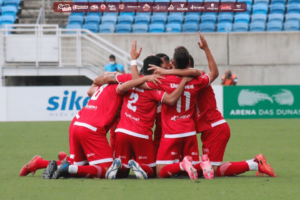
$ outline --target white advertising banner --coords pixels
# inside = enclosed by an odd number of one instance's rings
[[[87,102],[89,98],[87,94],[88,86],[80,86],[70,87],[63,86],[59,87],[7,87],[7,121],[70,121]]]
[[[56,86],[54,87],[0,87],[0,121],[70,121],[78,112],[82,107],[86,105],[89,99],[87,92],[90,86],[74,86],[70,87],[66,86]],[[217,105],[222,114],[223,112],[223,86],[213,86],[217,101]]]

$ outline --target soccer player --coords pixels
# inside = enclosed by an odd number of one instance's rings
[[[210,65],[210,73],[193,80],[186,85],[183,93],[175,106],[169,106],[165,104],[162,104],[162,117],[163,137],[160,144],[157,157],[157,174],[159,178],[166,178],[183,171],[187,172],[191,179],[197,179],[197,173],[191,164],[199,163],[199,154],[195,124],[193,117],[198,94],[198,91],[209,84],[216,79],[219,73],[216,65]],[[170,75],[161,80],[162,84],[157,86],[150,83],[146,83],[141,86],[143,88],[164,90],[171,93],[178,85],[181,79],[176,76]],[[177,69],[184,69],[188,67],[189,61],[189,52],[183,47],[179,47],[174,50],[173,63]],[[201,49],[206,43],[204,37],[199,33],[201,42],[198,43]],[[137,68],[134,73],[132,70],[132,75],[137,74]]]
[[[230,176],[237,175],[243,173],[247,171],[258,171],[256,175],[260,174],[261,175],[266,174],[270,176],[275,177],[276,176],[273,169],[271,167],[266,161],[265,155],[259,154],[254,158],[249,160],[237,162],[228,162],[222,164],[225,151],[228,142],[230,137],[230,130],[229,126],[221,114],[218,110],[214,92],[210,84],[209,86],[204,88],[199,91],[196,107],[196,113],[195,117],[196,127],[197,133],[201,133],[202,149],[203,154],[208,154],[208,159],[205,155],[204,158],[205,160],[209,159],[213,168],[215,175],[219,177],[222,176]],[[194,70],[178,70],[164,71],[158,68],[155,68],[155,73],[162,75],[170,74],[184,76],[193,76],[196,74]],[[214,60],[209,58],[209,54],[205,54],[207,55],[208,63],[210,65],[215,65]],[[190,56],[190,68],[194,68],[193,56]],[[201,171],[201,166],[198,164],[194,166],[198,172]],[[207,52],[209,49],[208,45],[204,45],[202,49]],[[213,174],[209,174],[204,174],[204,176]],[[204,178],[212,178],[211,176]],[[203,71],[200,73],[204,73]],[[202,158],[203,161],[203,155]]]
[[[111,179],[128,177],[130,168],[132,169],[138,179],[142,179],[153,178],[155,175],[156,157],[155,150],[152,140],[152,129],[154,122],[158,103],[162,102],[169,105],[174,105],[177,101],[184,89],[184,85],[190,80],[183,78],[180,83],[177,89],[170,94],[168,94],[162,91],[154,90],[147,90],[136,88],[134,88],[125,94],[123,98],[124,105],[121,111],[121,119],[116,130],[117,133],[116,138],[116,159],[114,162],[117,168],[113,168],[107,172],[107,178]],[[143,75],[147,75],[152,74],[152,71],[148,71],[149,64],[154,64],[160,67],[162,63],[161,59],[155,56],[148,56],[144,61],[143,67],[144,71]],[[118,80],[121,82],[126,82],[126,76],[118,76]],[[131,56],[133,61],[139,58],[134,54]],[[118,174],[116,176],[116,169],[118,170]],[[130,80],[131,78],[127,76]]]
[[[158,76],[146,76],[148,77],[143,77],[137,80],[133,80],[119,86],[115,84],[110,85],[104,84],[96,90],[86,106],[80,113],[80,114],[72,129],[72,139],[74,151],[74,163],[72,166],[68,161],[64,160],[52,176],[53,179],[57,179],[61,177],[65,177],[70,175],[78,177],[105,178],[106,171],[112,163],[113,157],[111,149],[106,138],[106,134],[111,125],[113,119],[122,102],[122,97],[117,93],[123,93],[136,86],[149,80],[155,82]],[[92,86],[92,88],[96,88]]]

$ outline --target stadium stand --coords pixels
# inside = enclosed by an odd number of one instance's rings
[[[236,32],[257,31],[295,31],[299,30],[300,18],[300,0],[187,0],[151,0],[124,0],[120,1],[112,0],[106,0],[106,2],[187,2],[189,6],[193,2],[214,2],[218,3],[229,2],[245,2],[247,5],[247,12],[239,13],[222,12],[218,13],[210,12],[203,13],[197,12],[191,12],[183,13],[173,12],[133,13],[135,12],[105,13],[78,13],[72,13],[69,17],[69,25],[74,24],[78,24],[96,33],[146,33],[159,33],[166,32],[170,33],[203,31],[204,32],[228,32],[232,31]],[[4,12],[14,13],[15,9],[9,8]],[[88,0],[91,2],[105,2],[105,0]],[[81,17],[75,17],[77,15],[81,15]],[[81,2],[83,0],[74,0]]]

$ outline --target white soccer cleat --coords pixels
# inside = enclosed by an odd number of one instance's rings
[[[116,178],[116,175],[119,169],[121,169],[122,165],[121,160],[120,158],[116,158],[113,162],[109,169],[108,169],[106,173],[105,178],[109,180],[112,180]]]
[[[138,163],[133,160],[129,160],[128,164],[131,169],[132,169],[135,174],[138,180],[139,179],[148,179],[148,176],[147,175],[143,170]]]

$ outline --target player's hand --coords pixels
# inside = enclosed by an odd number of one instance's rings
[[[201,73],[202,74],[206,74],[204,70],[199,69],[199,70]]]
[[[148,68],[149,71],[153,70],[153,74],[166,75],[167,75],[167,70],[164,69],[160,67],[150,64],[148,65],[152,68]]]
[[[134,40],[133,39],[130,53],[131,57],[131,60],[137,60],[139,57],[141,53],[142,49],[142,46],[138,51],[137,48],[137,42],[138,41]]]
[[[187,83],[193,80],[193,77],[183,77],[182,80],[183,80]]]
[[[147,78],[147,82],[151,82],[155,84],[157,87],[159,82],[160,85],[161,84],[163,83],[158,79],[163,79],[165,78],[161,76],[156,74],[152,74],[154,75],[146,76]]]
[[[205,38],[204,37],[199,31],[198,34],[200,38],[200,42],[198,42],[199,48],[203,49],[204,50],[208,50],[209,48]]]

